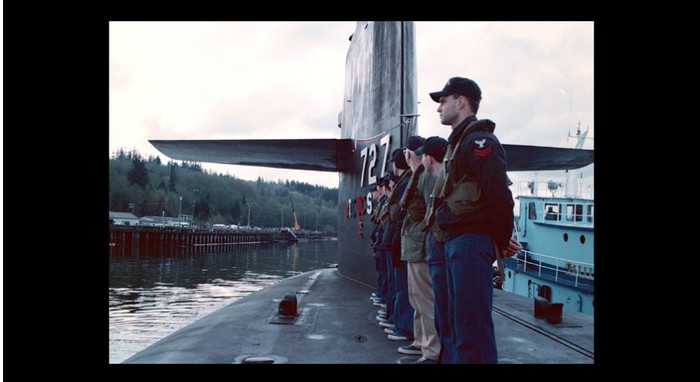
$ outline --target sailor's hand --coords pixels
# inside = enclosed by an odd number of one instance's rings
[[[493,277],[493,286],[498,289],[502,289],[503,281],[499,274]]]
[[[522,245],[519,242],[515,237],[511,237],[508,247],[504,250],[502,251],[503,257],[508,258],[506,257],[511,257],[516,254],[516,253],[522,249]]]

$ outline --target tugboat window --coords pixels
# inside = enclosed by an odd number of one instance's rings
[[[588,205],[587,208],[587,221],[589,222],[593,222],[594,209],[594,205]]]
[[[559,205],[557,204],[545,204],[545,220],[559,220]]]
[[[568,204],[566,208],[566,217],[567,221],[575,221],[579,222],[582,221],[583,209],[583,205],[579,204]]]
[[[534,202],[530,202],[528,205],[528,218],[531,220],[536,220],[537,218],[537,214],[535,204]]]

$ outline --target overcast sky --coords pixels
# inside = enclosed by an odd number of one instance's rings
[[[159,155],[164,162],[170,160],[147,143],[149,139],[259,139],[282,138],[339,138],[338,116],[343,104],[344,70],[350,35],[354,33],[356,22],[111,22],[110,27],[109,147],[111,156],[118,148],[135,149],[143,155]],[[594,137],[593,22],[416,22],[418,133],[423,136],[448,136],[451,128],[440,124],[436,105],[427,93],[441,89],[449,77],[462,76],[474,79],[481,88],[483,97],[478,116],[496,121],[496,134],[502,143],[566,147],[574,147],[576,140],[567,136],[575,133],[579,120],[583,129],[590,128],[588,137]],[[337,188],[339,175],[332,173],[202,163],[202,167],[252,181],[259,176],[272,181],[290,179]],[[534,177],[544,181],[561,173],[509,173],[514,182]],[[592,178],[593,165],[584,170],[584,177]],[[583,147],[593,150],[593,139],[588,139]]]

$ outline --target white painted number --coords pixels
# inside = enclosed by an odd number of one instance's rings
[[[369,164],[368,171],[368,185],[372,185],[372,184],[376,183],[376,175],[374,175],[373,170],[376,165],[377,159],[377,149],[375,144],[373,144],[369,146],[369,153],[372,158]]]
[[[383,137],[380,141],[381,146],[385,146],[384,159],[380,176],[383,176],[384,174],[387,170],[387,163],[389,154],[389,150],[391,139],[391,135],[387,134],[387,135]]]
[[[365,187],[365,175],[367,178],[367,184],[370,185],[375,184],[377,180],[377,176],[373,171],[377,165],[377,147],[374,143],[360,151],[360,155],[362,159],[362,165],[361,182],[360,187]],[[381,177],[387,170],[387,163],[389,155],[389,150],[391,139],[391,135],[385,135],[380,141],[381,146],[385,146],[384,158],[379,176]],[[368,157],[372,157],[371,158],[368,165]]]
[[[360,187],[364,187],[365,170],[367,162],[367,154],[368,148],[365,148],[361,150],[360,155],[363,161],[362,166],[361,182]]]

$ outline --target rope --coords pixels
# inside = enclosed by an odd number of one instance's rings
[[[357,151],[357,143],[360,142],[365,142],[370,141],[384,135],[388,134],[393,130],[398,128],[403,127],[407,124],[403,122],[402,122],[397,125],[379,133],[373,136],[366,138],[357,139],[353,141],[354,146],[353,151]]]

